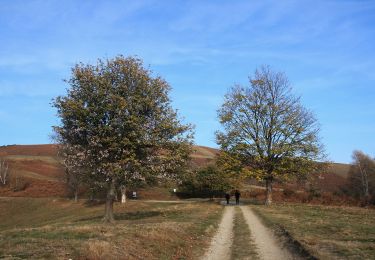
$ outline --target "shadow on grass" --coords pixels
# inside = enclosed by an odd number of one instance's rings
[[[99,221],[103,219],[103,215],[99,215],[101,216],[95,216],[83,218],[81,218],[77,220],[76,221],[76,222],[80,222],[93,221]]]
[[[96,206],[105,204],[105,200],[88,200],[84,202],[84,205],[88,207],[94,207]]]
[[[119,213],[116,214],[115,212],[114,216],[115,220],[138,220],[142,219],[147,218],[158,216],[162,214],[160,211],[139,211],[135,212]],[[103,215],[99,215],[101,216],[95,216],[83,218],[78,219],[77,222],[96,221],[100,221],[103,219]]]
[[[115,214],[115,219],[118,220],[136,220],[153,217],[158,216],[159,216],[163,213],[159,211],[138,211],[136,212],[131,212]]]
[[[240,204],[245,205],[264,205],[264,200],[252,199],[242,199],[241,201],[240,199]]]

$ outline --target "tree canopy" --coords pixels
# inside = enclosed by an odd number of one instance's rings
[[[135,181],[153,178],[173,177],[186,166],[190,154],[192,139],[192,129],[191,125],[181,123],[176,112],[172,107],[168,94],[171,88],[167,82],[159,76],[153,76],[151,71],[145,68],[140,58],[118,56],[113,59],[103,60],[99,59],[96,65],[78,64],[73,68],[71,78],[66,81],[69,86],[66,96],[59,96],[52,102],[61,121],[60,125],[54,127],[66,165],[71,169],[85,169],[81,173],[92,183],[107,188],[107,200],[105,221],[113,221],[112,209],[113,205],[114,189],[119,185],[126,185]]]
[[[215,164],[208,164],[208,165],[186,173],[183,177],[179,186],[180,194],[185,196],[198,197],[206,197],[208,196],[212,198],[215,196],[221,196],[227,191],[233,188],[233,182],[229,175],[223,171]]]
[[[319,129],[318,123],[312,112],[303,107],[298,96],[293,95],[291,86],[288,79],[284,73],[272,71],[267,65],[256,70],[254,76],[249,79],[249,86],[234,85],[225,96],[224,102],[218,113],[223,130],[217,133],[217,141],[224,153],[231,156],[235,167],[241,166],[243,171],[259,179],[266,181],[267,191],[266,204],[270,204],[272,200],[272,184],[274,180],[307,173],[316,166],[316,161],[322,159],[322,153],[323,149],[318,137]]]

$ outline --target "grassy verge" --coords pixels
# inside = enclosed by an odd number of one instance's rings
[[[252,206],[258,215],[263,219],[264,223],[275,228],[283,228],[307,250],[312,255],[320,259],[375,259],[375,210],[371,209],[319,206],[315,205],[290,204],[284,205],[275,205],[270,207],[260,206]]]
[[[116,225],[103,224],[101,220],[105,205],[87,205],[82,202],[76,203],[64,200],[13,198],[0,199],[0,258],[17,258],[38,259],[42,258],[63,259],[153,259],[194,259],[202,255],[214,232],[221,217],[222,207],[212,203],[156,203],[137,201],[131,201],[124,205],[116,204],[115,209]]]
[[[241,260],[246,259],[259,259],[259,257],[256,250],[256,246],[254,242],[251,238],[251,233],[249,228],[245,220],[242,212],[239,207],[236,207],[234,223],[233,232],[234,239],[233,240],[231,259]]]

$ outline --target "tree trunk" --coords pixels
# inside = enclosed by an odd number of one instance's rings
[[[114,201],[118,201],[118,193],[115,189],[114,197]]]
[[[106,201],[105,208],[105,215],[103,219],[103,221],[109,223],[113,223],[114,221],[113,210],[113,206],[115,195],[115,184],[113,180],[112,180],[110,184],[108,186]]]
[[[74,202],[78,202],[78,188],[75,188],[74,193]]]
[[[360,157],[358,160],[358,166],[360,171],[361,177],[362,187],[363,197],[362,204],[363,202],[364,206],[368,206],[369,202],[370,195],[369,194],[369,188],[368,177],[367,172],[365,167],[362,167],[360,160]]]
[[[360,161],[359,159],[358,161],[358,166],[360,171],[362,184],[362,188],[364,196],[365,197],[369,197],[369,188],[367,172],[365,168],[362,168]]]
[[[265,205],[269,206],[270,205],[272,204],[272,186],[273,178],[271,177],[267,177],[266,182],[266,198]]]
[[[122,185],[120,189],[121,191],[121,202],[122,204],[126,203],[126,186],[124,185]]]
[[[92,187],[90,190],[90,195],[89,199],[90,201],[94,201],[94,190]]]

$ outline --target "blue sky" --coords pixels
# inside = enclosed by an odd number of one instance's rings
[[[216,147],[214,133],[219,127],[216,111],[222,103],[224,93],[235,83],[246,84],[256,67],[265,64],[271,65],[275,70],[284,71],[289,78],[297,95],[301,95],[303,104],[314,111],[321,125],[321,137],[331,160],[338,162],[350,162],[352,150],[359,149],[375,157],[375,1],[262,1],[73,1],[30,1],[3,0],[0,7],[0,145],[50,143],[51,125],[59,124],[54,111],[50,105],[52,98],[65,93],[67,86],[62,80],[69,78],[71,68],[76,62],[95,63],[97,58],[110,58],[118,54],[139,56],[155,73],[164,77],[173,88],[171,95],[174,106],[187,121],[196,125],[196,144]]]

